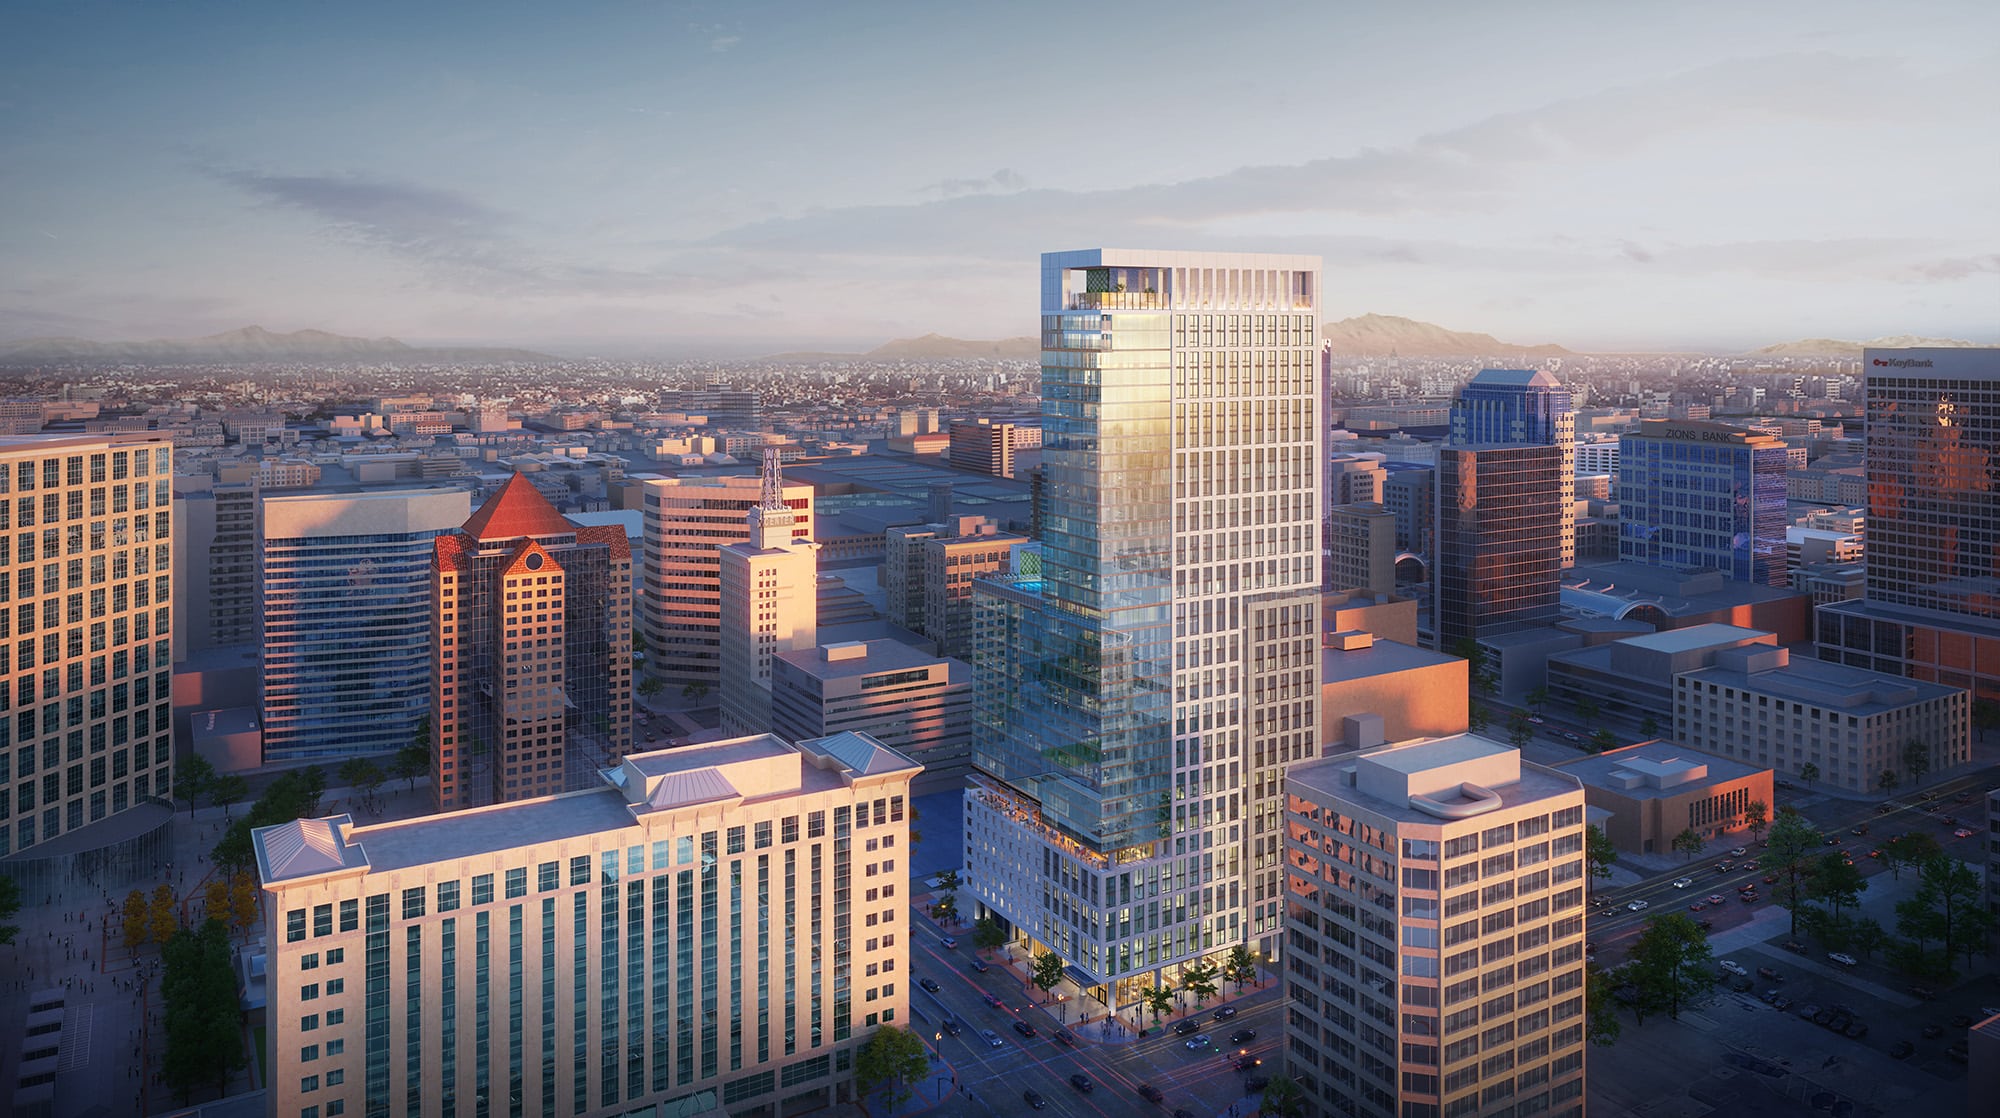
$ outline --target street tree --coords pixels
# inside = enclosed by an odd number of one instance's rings
[[[156,887],[150,899],[147,914],[149,938],[154,942],[165,946],[179,929],[176,901],[170,886],[163,883]]]
[[[656,696],[664,690],[665,685],[657,676],[645,676],[638,685],[638,691],[640,695],[649,698]]]
[[[196,807],[196,798],[207,795],[216,774],[212,764],[204,757],[192,753],[178,763],[175,785],[180,794],[186,798],[191,820]]]
[[[1216,967],[1204,958],[1188,966],[1183,970],[1180,982],[1182,989],[1195,998],[1198,1010],[1204,1005],[1207,998],[1215,996],[1218,992]]]
[[[1765,801],[1758,799],[1749,802],[1746,806],[1744,814],[1745,822],[1752,833],[1753,839],[1761,838],[1763,832],[1769,824],[1768,806]]]
[[[708,694],[710,689],[708,685],[702,682],[697,681],[689,683],[682,688],[682,697],[692,702],[698,702]]]
[[[1889,942],[1888,934],[1875,919],[1867,917],[1862,917],[1853,922],[1849,930],[1849,942],[1855,949],[1860,951],[1864,958],[1871,958],[1874,951]]]
[[[1814,762],[1807,762],[1800,766],[1798,773],[1800,779],[1810,786],[1814,785],[1820,775],[1819,767]]]
[[[168,1086],[187,1104],[194,1089],[213,1084],[219,1093],[226,1093],[230,1074],[247,1065],[235,980],[225,928],[219,920],[209,920],[197,930],[178,930],[163,950],[162,992],[165,1048],[160,1068]]]
[[[1517,710],[1511,713],[1508,719],[1508,739],[1517,749],[1523,748],[1533,740],[1533,727],[1525,713]]]
[[[1163,985],[1157,985],[1143,989],[1141,996],[1146,1008],[1152,1013],[1154,1025],[1157,1026],[1162,1016],[1172,1012],[1174,1007],[1174,993],[1171,987]]]
[[[1671,849],[1682,854],[1689,861],[1704,850],[1705,842],[1692,828],[1686,828],[1671,840]]]
[[[1483,734],[1489,725],[1490,715],[1486,707],[1482,704],[1475,701],[1468,706],[1468,729],[1474,734]]]
[[[1832,921],[1836,926],[1840,922],[1842,909],[1859,904],[1859,894],[1867,889],[1868,884],[1858,868],[1852,865],[1844,853],[1834,851],[1823,854],[1816,864],[1807,888],[1808,896],[1826,904]]]
[[[1549,693],[1546,686],[1538,686],[1529,692],[1526,700],[1530,708],[1539,714],[1549,701]]]
[[[1060,954],[1050,951],[1046,951],[1034,956],[1031,966],[1030,980],[1035,986],[1042,990],[1045,1001],[1047,996],[1063,978],[1066,965]]]
[[[1607,728],[1601,727],[1594,731],[1589,740],[1592,753],[1601,753],[1618,748],[1617,737]]]
[[[375,812],[374,794],[386,778],[386,774],[372,761],[365,758],[353,758],[341,764],[336,775],[343,782],[360,793],[363,804],[371,813]]]
[[[1586,863],[1589,876],[1593,881],[1610,878],[1618,853],[1614,843],[1602,828],[1593,823],[1586,825],[1585,842]]]
[[[962,883],[958,871],[954,869],[943,871],[937,875],[937,888],[942,891],[953,891],[959,888]]]
[[[1497,681],[1487,650],[1473,638],[1467,637],[1456,641],[1451,652],[1467,661],[1469,686],[1474,693],[1490,694],[1497,688]]]
[[[1717,980],[1712,950],[1706,934],[1684,913],[1670,913],[1652,918],[1633,946],[1626,972],[1641,1001],[1654,1011],[1664,1010],[1675,1021],[1681,1008],[1703,1004]]]
[[[859,1097],[865,1098],[879,1088],[885,1088],[889,1111],[911,1097],[917,1084],[921,1084],[931,1071],[929,1054],[922,1040],[915,1032],[892,1025],[884,1025],[877,1029],[855,1056],[854,1075]]]
[[[1904,745],[1901,754],[1904,772],[1913,785],[1921,784],[1925,775],[1932,770],[1932,754],[1929,746],[1921,740],[1913,739]]]
[[[1886,795],[1891,792],[1899,785],[1900,781],[1897,771],[1893,768],[1885,768],[1878,776],[1876,780],[1878,790]]]
[[[1767,842],[1766,866],[1781,876],[1780,887],[1784,894],[1791,917],[1791,932],[1794,937],[1798,932],[1798,917],[1804,892],[1812,873],[1811,855],[1821,844],[1820,835],[1805,818],[1793,809],[1781,809],[1775,822],[1771,825]]]
[[[208,796],[213,804],[224,807],[226,820],[231,817],[230,807],[246,798],[249,792],[248,782],[243,776],[233,773],[215,776],[208,784]]]
[[[933,912],[936,918],[942,923],[950,923],[956,919],[958,914],[955,893],[944,893],[939,896],[933,906]]]
[[[1930,833],[1913,831],[1892,838],[1882,845],[1883,859],[1892,871],[1892,879],[1900,881],[1900,869],[1907,867],[1918,867],[1943,854],[1943,847]]]
[[[1257,974],[1257,958],[1246,945],[1240,944],[1233,946],[1223,965],[1224,976],[1235,984],[1239,994],[1246,982],[1254,981]]]
[[[972,930],[973,943],[976,949],[990,951],[1003,946],[1006,941],[1005,932],[997,920],[990,917],[982,917],[974,923]]]
[[[1918,889],[1911,899],[1898,905],[1899,927],[1903,925],[1904,905],[1916,905],[1920,914],[1913,922],[1929,936],[1913,935],[1916,939],[1933,938],[1942,940],[1947,964],[1959,948],[1967,949],[1968,956],[1981,945],[1992,924],[1992,916],[1983,906],[1981,881],[1978,874],[1956,858],[1940,855],[1925,862],[1919,869]]]
[[[124,945],[128,951],[135,951],[150,939],[151,931],[149,917],[149,906],[146,895],[142,890],[133,889],[126,897],[121,910],[121,937]]]
[[[232,928],[239,932],[246,932],[256,925],[261,916],[260,891],[256,875],[246,873],[234,875],[229,881],[229,922]]]
[[[1601,715],[1601,706],[1595,699],[1588,696],[1584,696],[1577,699],[1575,706],[1577,714],[1582,721],[1589,722],[1594,721]]]
[[[1616,1015],[1612,989],[1616,983],[1612,975],[1598,963],[1586,963],[1585,990],[1588,1035],[1593,1044],[1607,1047],[1617,1040],[1622,1030]]]
[[[1291,1077],[1282,1075],[1271,1078],[1263,1089],[1259,1109],[1261,1114],[1277,1118],[1304,1118],[1307,1112],[1308,1100],[1303,1088]]]

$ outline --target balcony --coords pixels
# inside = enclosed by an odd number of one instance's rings
[[[1113,292],[1090,292],[1072,293],[1067,310],[1165,310],[1168,306],[1168,297],[1164,294],[1152,291],[1130,292],[1117,291]]]

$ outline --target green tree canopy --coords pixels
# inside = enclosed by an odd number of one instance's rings
[[[224,807],[226,819],[230,817],[230,809],[233,804],[246,798],[249,792],[248,782],[243,776],[233,773],[227,773],[212,778],[208,783],[208,795],[212,803]]]
[[[1590,751],[1594,753],[1600,753],[1619,748],[1616,736],[1607,728],[1601,727],[1594,731],[1589,739]]]
[[[1795,811],[1786,809],[1779,812],[1777,820],[1771,825],[1767,842],[1767,866],[1781,875],[1780,887],[1785,893],[1787,906],[1791,914],[1791,933],[1796,937],[1798,929],[1798,917],[1805,888],[1812,874],[1811,855],[1821,844],[1821,836],[1806,819]]]
[[[1754,799],[1747,803],[1744,814],[1745,821],[1754,837],[1761,837],[1762,833],[1769,824],[1768,804],[1760,799]]]
[[[1181,976],[1180,985],[1186,992],[1195,997],[1197,1008],[1201,1007],[1209,997],[1213,997],[1218,993],[1217,978],[1217,967],[1204,958],[1184,968]]]
[[[1917,893],[1897,906],[1899,930],[1916,941],[1920,952],[1925,940],[1941,939],[1947,963],[1960,948],[1970,953],[1982,945],[1993,924],[1991,914],[1984,908],[1980,876],[1957,859],[1942,855],[1929,859],[1920,866]]]
[[[879,1028],[863,1045],[855,1057],[854,1076],[859,1095],[864,1097],[885,1086],[890,1110],[912,1096],[915,1087],[929,1074],[930,1064],[928,1052],[921,1038],[911,1031],[891,1024]]]
[[[212,1083],[219,1093],[226,1092],[230,1073],[246,1065],[235,977],[225,928],[220,920],[208,920],[197,930],[180,929],[166,942],[161,986],[166,1046],[160,1070],[184,1106],[195,1089]]]
[[[1971,722],[1983,741],[1987,731],[2000,727],[2000,703],[1987,699],[1977,699],[1972,703]]]
[[[1261,1113],[1275,1118],[1304,1118],[1307,1112],[1308,1099],[1304,1091],[1296,1081],[1288,1076],[1280,1075],[1271,1078],[1263,1089],[1259,1108]]]
[[[1705,933],[1684,913],[1670,913],[1651,918],[1633,947],[1625,973],[1635,987],[1640,1001],[1653,1011],[1665,1010],[1676,1021],[1681,1008],[1703,1004],[1715,984],[1716,976],[1712,950]]]
[[[1584,696],[1577,699],[1575,706],[1576,711],[1580,719],[1586,722],[1593,721],[1601,715],[1601,706],[1596,700],[1588,696]]]
[[[1517,710],[1511,713],[1508,720],[1508,739],[1517,748],[1523,748],[1533,740],[1533,728],[1525,713]]]
[[[1899,881],[1901,868],[1920,866],[1943,854],[1943,848],[1936,838],[1927,832],[1913,831],[1892,838],[1882,845],[1883,859],[1892,870],[1892,879]]]
[[[1590,1040],[1601,1047],[1615,1043],[1622,1030],[1616,1015],[1614,1000],[1610,994],[1616,980],[1599,964],[1593,962],[1586,964],[1585,991],[1586,995],[1587,1029]]]
[[[989,951],[1003,946],[1006,941],[1006,934],[999,922],[991,917],[982,917],[974,923],[972,930],[973,942],[976,949]]]
[[[1164,985],[1145,988],[1141,995],[1147,1007],[1151,1012],[1156,1026],[1159,1022],[1160,1018],[1174,1009],[1173,989]]]
[[[1801,780],[1811,786],[1819,779],[1821,769],[1814,763],[1808,762],[1800,766],[1798,774]]]
[[[1062,980],[1066,964],[1059,954],[1045,951],[1035,956],[1031,965],[1031,982],[1042,990],[1045,996]]]
[[[1846,855],[1838,851],[1832,851],[1822,855],[1816,865],[1806,891],[1811,898],[1825,903],[1833,920],[1838,923],[1843,909],[1858,904],[1860,893],[1866,890],[1868,884],[1858,868],[1849,863]]]
[[[1913,784],[1920,784],[1933,767],[1931,749],[1925,741],[1913,739],[1905,744],[1901,752],[1903,770]]]
[[[1224,976],[1235,983],[1239,993],[1246,982],[1255,981],[1258,963],[1256,956],[1246,945],[1239,944],[1232,947],[1225,961],[1223,968]]]
[[[1681,853],[1688,860],[1701,853],[1705,845],[1704,839],[1691,828],[1685,828],[1671,840],[1671,850]]]
[[[1593,823],[1586,826],[1585,837],[1586,862],[1590,878],[1594,881],[1609,878],[1618,855],[1616,846],[1603,829]]]
[[[178,762],[175,783],[177,789],[187,800],[191,819],[196,807],[196,799],[207,794],[216,773],[211,763],[201,755],[192,753]]]

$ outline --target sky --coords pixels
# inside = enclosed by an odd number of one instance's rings
[[[253,324],[430,342],[528,345],[570,355],[742,355],[800,348],[858,349],[925,332],[989,339],[1035,333],[1039,253],[1091,247],[1320,253],[1323,320],[1380,312],[1576,350],[1741,349],[1797,338],[1920,335],[2000,343],[2000,6],[1989,2],[1377,3],[611,3],[10,0],[0,7],[0,340],[62,334],[103,340],[193,336]]]

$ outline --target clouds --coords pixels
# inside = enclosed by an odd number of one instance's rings
[[[1025,189],[1028,184],[1025,178],[1011,169],[1003,168],[984,178],[958,179],[947,179],[932,183],[920,188],[920,193],[933,193],[948,198],[970,193],[1009,192]]]

